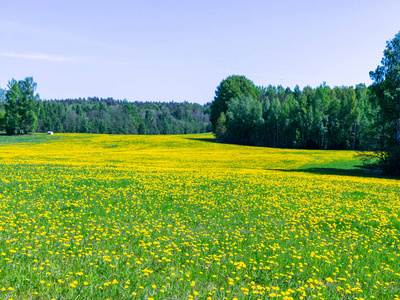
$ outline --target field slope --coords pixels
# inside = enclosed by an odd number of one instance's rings
[[[72,134],[37,135],[32,136],[0,137],[0,297],[4,299],[319,299],[396,299],[400,294],[400,180],[375,177],[366,173],[351,151],[320,151],[275,149],[218,144],[208,135],[162,136],[119,136]]]

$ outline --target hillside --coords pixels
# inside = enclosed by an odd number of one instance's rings
[[[287,299],[370,299],[395,299],[399,289],[400,267],[398,263],[400,230],[399,180],[375,177],[364,170],[352,151],[327,151],[291,150],[241,146],[215,143],[210,134],[167,136],[135,136],[79,134],[36,135],[0,137],[0,250],[2,254],[0,280],[3,298],[26,299],[76,298],[105,299],[262,299],[276,298]]]

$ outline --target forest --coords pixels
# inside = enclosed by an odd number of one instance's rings
[[[14,102],[10,101],[14,95],[8,95],[8,101],[4,101],[6,92],[2,91],[3,99],[0,105],[0,129],[5,130],[8,134],[52,131],[58,133],[93,133],[116,134],[143,134],[147,135],[168,134],[185,134],[211,132],[211,126],[209,120],[210,109],[209,105],[203,105],[185,102],[181,103],[173,102],[166,103],[160,102],[132,102],[117,100],[110,98],[103,99],[95,97],[84,99],[41,100],[38,96],[24,92],[24,88],[27,84],[34,85],[33,78],[27,78],[22,81],[12,81],[8,91],[13,91],[13,85],[19,86],[19,99]],[[6,115],[7,110],[15,113]],[[15,109],[11,106],[20,107]],[[28,100],[22,101],[25,97]]]
[[[212,111],[211,120],[213,124],[213,129],[218,139],[227,142],[248,145],[289,148],[324,149],[339,149],[343,150],[368,149],[369,145],[367,138],[377,107],[369,101],[369,90],[364,84],[360,84],[355,87],[337,87],[331,88],[325,84],[316,88],[306,87],[301,91],[297,85],[293,91],[289,88],[285,89],[281,86],[255,87],[253,83],[243,76],[230,76],[218,86],[216,99],[212,104]],[[234,92],[236,95],[226,95],[226,91]],[[227,97],[229,101],[223,101]]]

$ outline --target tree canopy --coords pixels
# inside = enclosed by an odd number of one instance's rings
[[[5,90],[1,88],[0,89],[0,131],[6,130],[5,129],[5,123],[6,125],[5,116],[4,106],[5,98]]]
[[[209,120],[209,105],[202,105],[185,102],[181,103],[171,102],[167,103],[159,102],[132,102],[117,100],[110,98],[105,99],[94,97],[93,98],[83,99],[45,100],[39,102],[38,109],[38,132],[45,132],[49,130],[60,133],[64,132],[81,133],[131,134],[142,134],[146,135],[167,134],[185,134],[210,132],[211,128]]]
[[[36,109],[37,103],[39,99],[39,95],[35,93],[37,84],[34,82],[32,77],[28,77],[23,80],[16,81],[14,78],[8,83],[8,89],[5,94],[5,127],[7,134],[24,133],[30,133],[34,132],[38,124],[37,120]]]
[[[228,108],[227,104],[230,99],[235,98],[241,98],[244,96],[249,96],[255,98],[257,97],[257,89],[252,81],[248,80],[245,76],[233,75],[221,81],[220,85],[216,88],[214,100],[211,105],[211,114],[210,119],[212,126],[213,132],[215,132],[217,121],[222,113],[226,114]]]
[[[374,109],[368,101],[368,88],[362,84],[352,87],[337,87],[331,88],[325,84],[316,88],[306,87],[302,91],[297,87],[293,90],[279,86],[259,87],[259,94],[257,98],[250,96],[235,97],[226,102],[227,108],[225,130],[223,134],[216,134],[219,141],[241,144],[275,147],[319,149],[368,149],[367,132],[374,117]]]
[[[386,43],[386,48],[383,53],[383,57],[381,61],[381,65],[377,66],[376,70],[370,72],[370,77],[374,82],[371,87],[372,93],[372,100],[378,104],[379,108],[376,122],[375,130],[380,137],[379,142],[374,145],[379,158],[382,165],[387,171],[396,175],[400,175],[400,31],[394,38]]]

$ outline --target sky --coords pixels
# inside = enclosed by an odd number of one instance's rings
[[[205,0],[197,1],[125,0],[79,0],[44,0],[22,1],[0,1],[0,88],[6,88],[8,81],[14,78],[18,80],[31,76],[37,84],[37,91],[42,99],[56,99],[98,97],[120,99],[131,101],[186,101],[204,104],[213,100],[216,88],[223,79],[231,75],[244,75],[258,86],[280,85],[294,89],[295,85],[316,87],[325,82],[330,86],[353,86],[359,83],[372,84],[368,74],[380,64],[387,41],[391,39],[400,31],[400,0],[321,0],[231,1]]]

